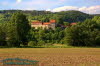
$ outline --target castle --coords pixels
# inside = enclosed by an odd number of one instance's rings
[[[43,22],[39,21],[33,22],[31,23],[31,27],[34,27],[36,29],[41,28],[46,29],[44,28],[48,29],[52,29],[55,30],[56,24],[56,20],[50,20],[50,22]]]

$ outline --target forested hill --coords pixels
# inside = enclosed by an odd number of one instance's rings
[[[95,16],[100,16],[100,14],[92,14]]]
[[[17,11],[21,11],[26,14],[29,14],[33,16],[42,15],[47,14],[51,14],[53,12],[45,11],[40,11],[32,10],[34,11],[30,10],[0,10],[0,14],[12,13],[10,14],[17,12]]]
[[[69,22],[73,22],[84,21],[86,19],[94,17],[93,16],[89,14],[84,13],[79,11],[75,11],[74,10],[70,11],[65,11],[59,12],[56,14],[63,15],[63,19],[66,23],[66,21]]]
[[[21,10],[1,10],[0,13],[0,20],[2,15],[2,19],[4,16],[4,18],[8,17],[7,18],[11,16],[13,12],[14,14],[16,11],[22,11],[26,16],[27,14],[27,16],[29,20],[30,21],[35,20],[39,20],[43,22],[46,22],[50,20],[51,19],[55,19],[59,24],[63,24],[65,22],[71,22],[69,23],[74,22],[82,22],[87,19],[89,18],[89,19],[93,18],[94,15],[87,14],[79,11],[73,11],[75,10],[69,11],[55,12],[55,13],[48,11],[40,11],[32,10],[34,11],[24,10],[23,11]]]

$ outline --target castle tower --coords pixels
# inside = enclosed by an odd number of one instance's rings
[[[49,26],[54,30],[55,30],[56,24],[56,20],[50,20],[51,25]]]

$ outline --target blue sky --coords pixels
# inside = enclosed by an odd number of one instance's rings
[[[29,10],[45,10],[55,12],[63,11],[72,10],[78,10],[86,13],[95,14],[100,14],[100,0],[0,0],[0,10],[5,10],[14,9]]]

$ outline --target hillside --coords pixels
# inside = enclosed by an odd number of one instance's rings
[[[82,22],[87,19],[89,19],[93,18],[93,15],[91,15],[78,11],[61,11],[63,12],[58,12],[54,13],[41,15],[35,16],[30,18],[32,21],[32,19],[35,20],[39,20],[45,22],[49,21],[51,19],[55,19],[58,23],[63,24],[63,22],[71,22],[69,23],[74,22],[80,22],[78,21]]]
[[[56,14],[63,15],[63,20],[69,22],[74,22],[83,21],[88,18],[92,18],[93,16],[79,11],[75,11],[71,10],[73,11],[65,11],[59,12]]]
[[[100,14],[92,14],[95,16],[100,16]]]
[[[1,10],[0,13],[0,22],[1,20],[1,19],[6,18],[8,18],[9,21],[9,17],[14,13],[17,11],[22,11],[26,16],[27,14],[27,16],[29,20],[30,21],[35,20],[39,20],[45,22],[49,21],[51,19],[55,19],[58,23],[63,24],[63,22],[71,22],[69,23],[74,22],[80,22],[78,21],[82,22],[86,19],[89,19],[87,18],[91,19],[94,15],[90,15],[79,11],[73,11],[75,10],[71,11],[68,11],[56,12],[55,13],[47,11],[40,11],[32,10],[34,11],[25,10],[27,11],[23,10],[25,11],[19,10]]]

